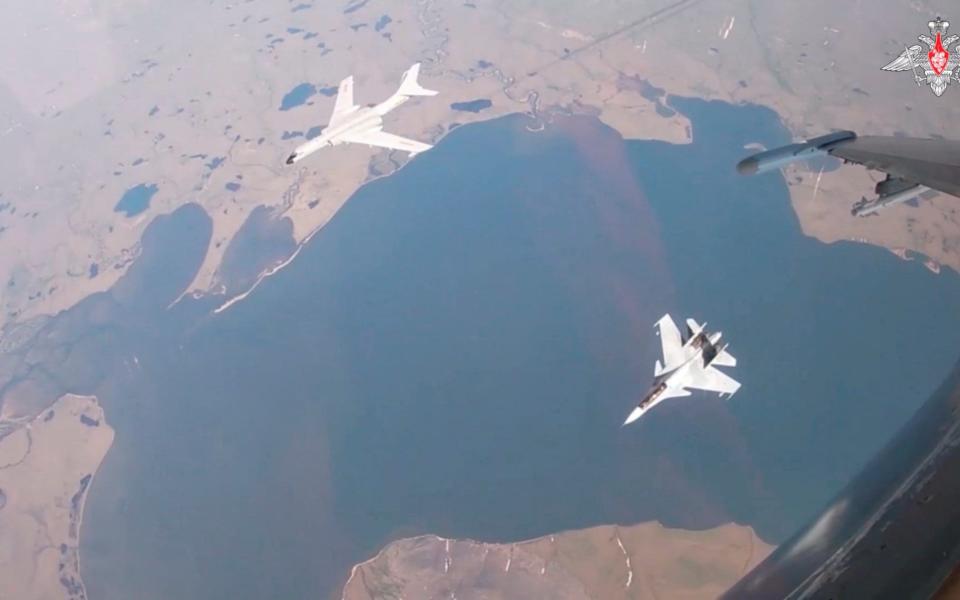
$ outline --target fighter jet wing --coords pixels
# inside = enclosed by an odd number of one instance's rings
[[[885,172],[904,181],[923,185],[956,196],[960,196],[960,142],[951,140],[873,136],[861,136],[831,148],[828,153],[845,161],[860,164],[868,168]]]
[[[883,208],[918,197],[931,188],[960,198],[960,141],[935,138],[930,139],[880,136],[857,136],[853,131],[841,131],[752,155],[739,162],[736,169],[743,175],[772,171],[793,162],[820,156],[831,155],[844,161],[887,173],[888,177],[876,185],[877,198],[870,200],[864,199],[854,204],[851,213],[858,216],[868,216]]]
[[[851,131],[841,131],[811,139],[805,142],[765,151],[743,159],[737,166],[739,173],[747,175],[771,171],[789,163],[825,155],[832,155],[846,162],[859,164],[871,169],[885,172],[899,183],[918,184],[956,196],[960,196],[960,141],[935,138],[931,139],[884,136],[859,136]]]
[[[422,152],[431,148],[433,146],[418,141],[377,130],[345,134],[342,139],[345,141],[354,143],[387,148],[408,152],[412,155]]]
[[[658,360],[655,374],[659,375],[660,372],[675,368],[684,362],[685,358],[683,351],[683,344],[679,329],[668,313],[662,317],[656,324],[659,329],[662,347],[664,365],[661,366]]]
[[[741,384],[722,372],[712,367],[708,367],[704,369],[697,367],[689,368],[687,375],[683,381],[683,386],[708,391],[731,395],[739,389]]]
[[[353,76],[348,76],[339,83],[338,94],[335,103],[334,109],[329,121],[328,127],[334,126],[348,114],[352,112],[357,108],[353,100],[353,86],[354,88]]]

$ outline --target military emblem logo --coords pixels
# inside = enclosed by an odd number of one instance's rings
[[[931,36],[921,35],[917,38],[929,47],[926,57],[922,55],[922,46],[918,44],[908,47],[894,60],[881,69],[888,71],[900,71],[911,70],[918,86],[928,85],[936,96],[941,96],[950,84],[960,80],[960,73],[957,68],[960,63],[960,46],[956,46],[952,55],[947,47],[958,40],[960,36],[954,35],[946,36],[950,22],[939,17],[928,23]]]

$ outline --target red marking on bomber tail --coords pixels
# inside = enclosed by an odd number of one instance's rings
[[[932,68],[936,75],[941,75],[945,69],[949,59],[950,53],[946,50],[942,44],[941,33],[937,32],[936,36],[935,47],[928,52],[928,60]]]

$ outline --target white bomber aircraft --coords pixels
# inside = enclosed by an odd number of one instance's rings
[[[704,331],[705,324],[699,325],[695,320],[687,318],[687,335],[683,338],[672,318],[667,313],[657,323],[661,339],[663,355],[663,364],[657,359],[655,366],[655,379],[651,389],[627,418],[624,425],[634,422],[659,403],[669,398],[690,396],[689,388],[711,391],[732,396],[740,387],[740,383],[714,367],[719,366],[735,367],[737,363],[736,359],[726,351],[726,345],[717,347],[722,334],[718,332],[711,335]]]
[[[347,143],[364,144],[409,152],[411,157],[420,152],[430,149],[431,145],[392,134],[383,131],[382,116],[402,105],[413,96],[433,96],[439,92],[422,88],[417,81],[421,63],[416,63],[403,74],[399,88],[394,94],[381,103],[362,107],[353,103],[353,77],[349,76],[340,82],[333,112],[327,125],[318,136],[299,146],[286,160],[286,164],[293,164],[322,148]]]

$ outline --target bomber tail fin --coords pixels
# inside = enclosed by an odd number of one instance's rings
[[[424,88],[417,81],[420,69],[420,63],[416,63],[403,74],[400,86],[396,95],[405,96],[433,96],[438,94],[437,91]]]

